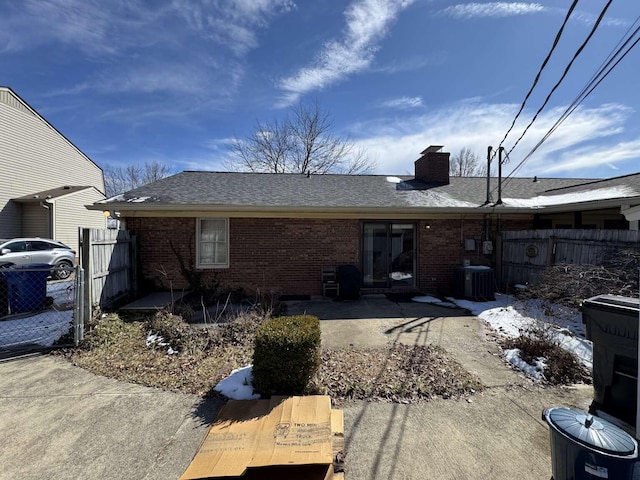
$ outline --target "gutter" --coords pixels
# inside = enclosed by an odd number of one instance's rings
[[[242,216],[251,216],[248,214],[274,214],[288,214],[309,214],[326,216],[337,215],[361,216],[402,215],[406,216],[427,215],[433,215],[444,216],[454,214],[525,214],[548,213],[564,213],[576,210],[593,210],[611,208],[615,208],[640,202],[640,196],[603,200],[599,200],[539,207],[511,207],[505,204],[480,205],[476,207],[330,207],[269,206],[223,205],[177,204],[121,202],[97,203],[85,206],[88,210],[109,211],[118,211],[124,216],[149,216],[144,213],[179,213],[185,216],[194,212],[209,213],[213,212],[226,213],[232,213]]]

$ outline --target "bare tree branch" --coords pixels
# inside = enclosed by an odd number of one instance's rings
[[[163,178],[170,174],[170,167],[156,160],[144,163],[144,166],[133,164],[122,167],[115,167],[109,166],[104,169],[105,180],[105,194],[109,197],[116,195]]]
[[[279,173],[305,173],[316,174],[337,173],[356,174],[371,173],[375,168],[374,163],[368,159],[364,151],[357,149],[351,140],[332,133],[332,121],[328,113],[322,110],[317,101],[308,105],[300,103],[291,108],[288,116],[281,122],[276,120],[269,123],[257,122],[253,132],[244,139],[235,138],[230,148],[233,158],[224,165],[233,170]]]
[[[452,157],[450,163],[450,175],[463,177],[486,176],[486,165],[481,164],[477,155],[468,148],[465,147],[460,150],[460,152]]]

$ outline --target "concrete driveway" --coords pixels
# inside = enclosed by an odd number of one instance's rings
[[[394,341],[410,344],[436,343],[447,349],[469,370],[479,376],[489,388],[467,400],[435,400],[424,404],[408,405],[355,402],[344,405],[348,480],[399,479],[449,479],[453,480],[548,479],[551,475],[548,428],[540,418],[543,407],[557,406],[589,407],[592,391],[588,385],[571,388],[542,388],[507,367],[480,320],[459,310],[414,303],[393,303],[383,297],[368,296],[356,301],[333,302],[328,300],[289,303],[289,314],[306,312],[320,316],[325,347],[372,346]],[[198,397],[170,393],[96,376],[52,356],[34,355],[0,361],[0,479],[177,479],[189,464],[218,409],[217,402],[202,402]]]
[[[204,402],[195,396],[175,394],[96,376],[72,365],[64,360],[45,355],[34,355],[0,360],[0,456],[0,479],[168,479],[177,479],[189,464],[219,407],[218,402]]]
[[[412,302],[394,303],[381,296],[366,296],[358,300],[337,302],[325,299],[289,303],[289,314],[310,313],[321,318],[322,340],[324,347],[374,346],[397,342],[413,345],[437,344],[448,350],[465,368],[478,376],[488,388],[467,400],[435,400],[428,403],[411,405],[352,402],[344,405],[347,460],[347,480],[382,479],[498,480],[503,479],[539,480],[551,478],[551,465],[548,427],[541,419],[542,409],[553,406],[571,406],[586,410],[590,404],[593,392],[591,386],[543,388],[510,368],[500,356],[500,350],[482,321],[460,310]]]

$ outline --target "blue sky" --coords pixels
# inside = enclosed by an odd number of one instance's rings
[[[173,170],[222,170],[230,138],[249,135],[256,122],[281,118],[292,103],[317,100],[332,115],[335,132],[350,136],[377,164],[376,174],[409,174],[420,151],[429,145],[444,145],[453,155],[465,146],[484,159],[488,145],[497,146],[509,127],[559,28],[572,1],[462,3],[442,0],[298,0],[156,0],[5,0],[0,18],[0,84],[10,87],[103,168],[156,160],[169,164]],[[638,87],[640,48],[635,48],[523,166],[518,175],[570,177],[608,177],[640,171],[640,91]],[[614,0],[600,26],[536,122],[512,154],[504,170],[508,173],[538,142],[577,95],[640,15],[640,1]],[[590,31],[606,0],[582,0],[576,7],[557,48],[505,146],[509,150]]]

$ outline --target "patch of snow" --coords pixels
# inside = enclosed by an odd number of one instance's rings
[[[113,196],[97,202],[96,203],[102,204],[107,203],[120,202],[124,202],[125,198],[123,194],[120,194]]]
[[[412,298],[412,301],[422,303],[440,303],[441,301],[440,299],[435,297],[429,296],[416,296]]]
[[[69,332],[73,322],[73,310],[62,311],[48,310],[26,317],[14,318],[0,321],[0,347],[14,347],[22,345],[33,344],[45,347],[53,345],[56,341]]]
[[[129,203],[141,203],[146,201],[150,199],[152,197],[135,197],[125,200]]]
[[[30,344],[45,347],[51,346],[58,340],[69,332],[73,324],[73,307],[75,300],[75,284],[74,280],[59,282],[48,282],[46,293],[53,301],[49,309],[31,313],[27,312],[0,319],[0,347],[9,348]]]
[[[623,198],[637,196],[637,192],[632,188],[624,186],[618,186],[614,187],[604,188],[554,195],[550,195],[538,196],[526,199],[520,198],[503,198],[503,203],[508,206],[513,207],[542,208],[549,206],[563,205],[616,198]]]
[[[446,298],[458,306],[466,309],[486,322],[497,332],[506,337],[514,338],[520,336],[521,332],[541,323],[551,325],[549,332],[552,340],[556,341],[564,348],[576,354],[586,368],[592,368],[593,348],[592,343],[585,338],[586,331],[580,312],[570,308],[535,299],[522,302],[515,300],[512,296],[496,293],[496,300],[487,302],[476,302],[460,299]]]
[[[253,392],[252,379],[252,364],[239,369],[233,370],[229,376],[219,382],[213,389],[231,399],[238,400],[246,400],[259,399],[260,395]]]
[[[428,303],[449,308],[457,308],[457,305],[451,302],[447,301],[443,301],[438,298],[430,296],[416,296],[412,297],[412,301],[423,303]]]
[[[169,344],[165,342],[164,341],[163,337],[158,334],[155,334],[150,331],[149,331],[146,338],[145,343],[147,347],[158,346],[166,346]]]
[[[409,206],[422,207],[455,207],[462,208],[466,207],[471,208],[475,208],[479,206],[477,203],[473,203],[463,200],[456,199],[443,193],[430,190],[408,190],[406,193],[406,200]]]
[[[72,308],[75,302],[75,280],[67,280],[69,281],[57,282],[49,282],[47,285],[47,296],[51,297],[55,306]]]
[[[179,352],[173,349],[169,344],[170,343],[165,342],[163,337],[158,334],[156,334],[151,331],[149,331],[146,338],[145,343],[147,347],[167,347],[167,354],[170,355],[176,354]]]
[[[387,178],[386,176],[386,181],[392,183],[397,183],[395,184],[402,182],[402,179],[398,178],[399,177],[388,176]]]
[[[514,366],[525,373],[537,379],[542,380],[544,379],[543,371],[546,365],[543,358],[536,358],[535,365],[531,365],[523,360],[520,356],[521,351],[518,349],[509,349],[504,351],[505,358]]]

